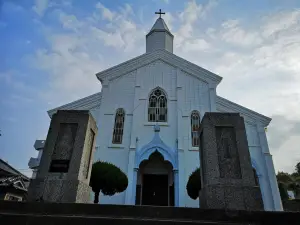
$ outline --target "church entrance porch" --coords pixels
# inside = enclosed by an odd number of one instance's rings
[[[164,160],[163,156],[156,150],[149,158],[149,160],[145,160],[140,164],[139,171],[137,175],[136,200],[136,205],[144,205],[167,206],[174,206],[174,183],[173,168],[170,162]]]

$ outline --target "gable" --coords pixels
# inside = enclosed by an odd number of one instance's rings
[[[201,79],[205,80],[209,83],[213,82],[214,83],[219,84],[223,78],[207,70],[179,57],[174,54],[164,50],[157,50],[150,53],[147,53],[108,69],[103,71],[96,74],[97,78],[102,82],[106,80],[110,80],[119,77],[139,68],[151,63],[157,60],[161,60],[169,64],[186,72],[194,75]]]
[[[99,92],[94,94],[78,100],[72,102],[58,107],[50,110],[48,112],[49,117],[51,118],[53,114],[54,114],[58,111],[56,110],[91,110],[96,108],[100,106],[101,104],[101,96],[102,98],[101,92]]]
[[[0,160],[0,176],[20,176],[24,178],[22,179],[29,180],[29,178],[21,173],[13,167],[6,162],[1,159]]]
[[[14,181],[14,186],[17,188],[21,189],[25,189],[25,185],[22,180],[21,178],[19,181],[18,179],[15,183]]]
[[[219,96],[217,96],[216,101],[216,108],[218,112],[233,112],[240,113],[240,115],[244,117],[245,121],[249,122],[256,123],[256,121],[260,122],[264,127],[268,126],[271,120],[272,119],[268,117],[258,113],[254,111],[242,106],[228,100]]]

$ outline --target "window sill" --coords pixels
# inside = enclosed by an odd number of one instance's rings
[[[143,124],[145,125],[143,126],[153,126],[157,125],[162,126],[168,126],[170,125],[166,122],[147,122]]]
[[[108,146],[108,148],[119,149],[124,149],[124,145],[122,144],[112,144]]]
[[[188,151],[199,151],[199,147],[192,147],[188,149],[190,150]]]

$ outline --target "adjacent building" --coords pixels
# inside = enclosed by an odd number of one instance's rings
[[[26,201],[27,190],[28,188],[30,179],[26,176],[21,173],[6,162],[1,159],[0,160],[0,200],[21,201]]]

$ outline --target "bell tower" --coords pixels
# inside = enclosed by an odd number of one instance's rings
[[[149,32],[146,36],[146,53],[148,53],[159,49],[163,49],[172,53],[173,53],[173,41],[174,37],[168,28],[165,22],[161,16],[161,15],[166,13],[162,12],[160,8],[159,12],[155,12],[155,14],[159,14],[159,17]]]

